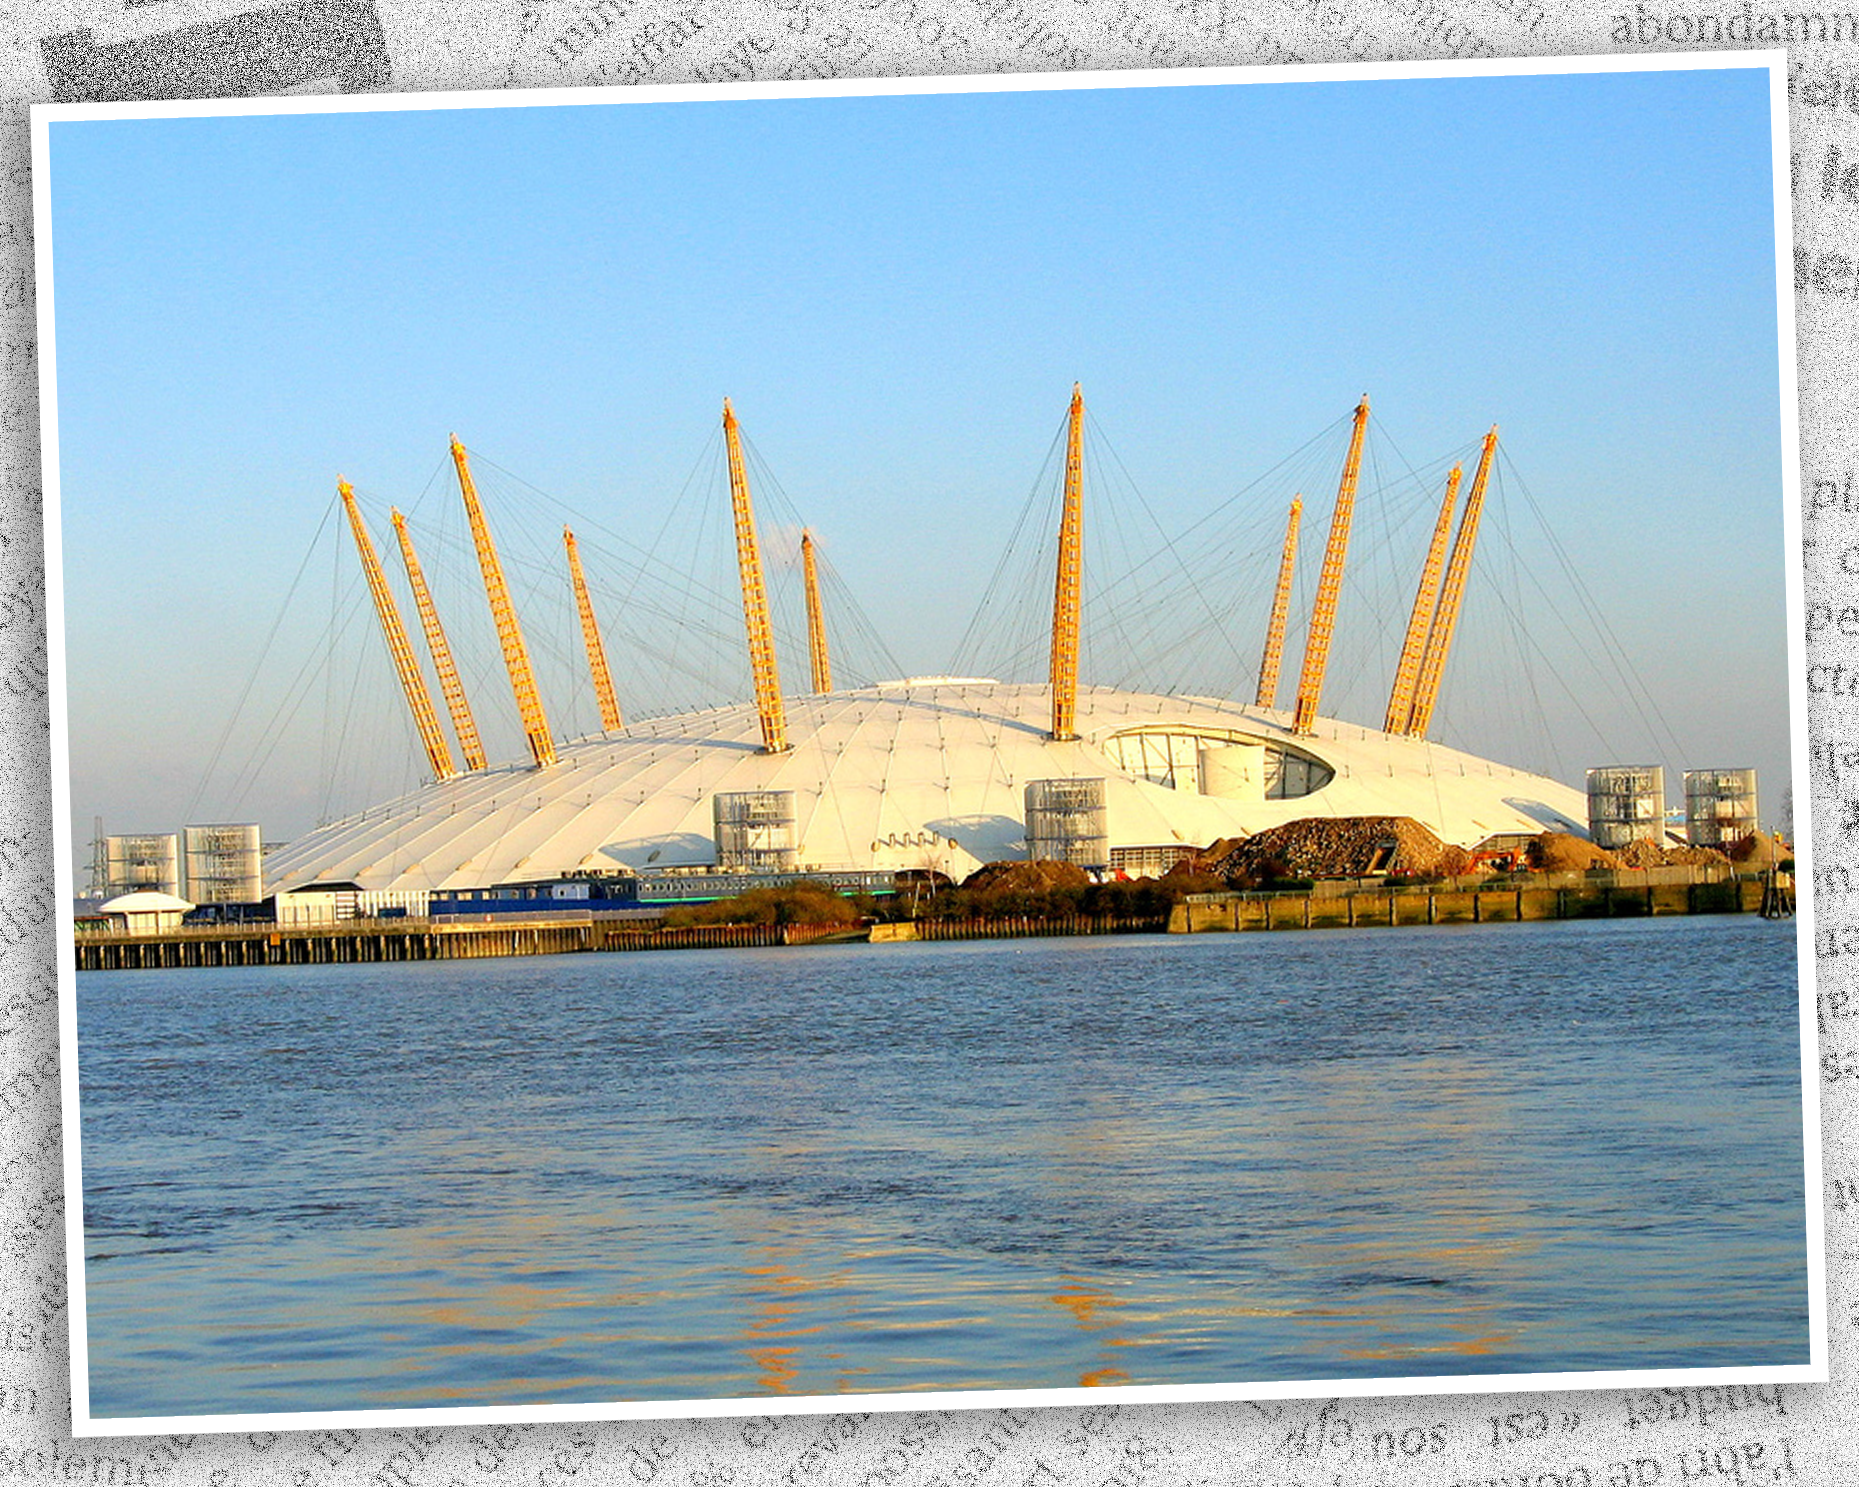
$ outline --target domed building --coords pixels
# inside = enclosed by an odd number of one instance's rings
[[[1584,795],[1555,781],[1428,742],[1320,718],[1312,733],[1294,736],[1289,715],[1220,701],[1081,687],[1073,740],[1051,740],[1049,686],[929,677],[786,701],[789,749],[764,753],[757,709],[747,704],[650,721],[564,745],[546,769],[509,766],[460,775],[306,835],[272,855],[266,874],[278,886],[337,880],[381,890],[456,888],[593,873],[649,873],[708,866],[823,871],[936,870],[958,879],[983,863],[1029,856],[1027,786],[1049,781],[1101,782],[1102,836],[1087,830],[1069,856],[1101,850],[1100,867],[1159,876],[1188,849],[1310,816],[1412,816],[1449,843],[1471,846],[1497,833],[1585,832]],[[740,845],[731,844],[732,810],[745,814]]]
[[[435,773],[434,783],[281,847],[265,865],[273,891],[336,883],[375,893],[463,890],[591,876],[651,877],[703,871],[862,874],[931,870],[959,879],[986,862],[1043,856],[1128,875],[1159,875],[1197,847],[1308,817],[1412,817],[1448,843],[1472,848],[1491,836],[1584,831],[1585,796],[1551,779],[1430,743],[1424,735],[1461,591],[1497,431],[1488,436],[1448,564],[1445,557],[1460,472],[1453,470],[1383,731],[1320,717],[1317,710],[1368,407],[1362,399],[1332,523],[1293,710],[1273,707],[1298,517],[1293,503],[1258,699],[1252,704],[1084,686],[1078,682],[1082,395],[1074,388],[1048,683],[965,677],[917,678],[834,691],[814,586],[808,587],[813,693],[785,697],[778,682],[746,478],[729,404],[723,413],[755,702],[620,725],[571,535],[564,536],[607,731],[557,746],[548,730],[461,445],[452,450],[534,764],[455,768],[353,503],[349,511],[386,634]],[[446,697],[461,741],[469,723],[450,687]],[[416,596],[424,589],[405,546]],[[438,625],[423,607],[429,642]]]

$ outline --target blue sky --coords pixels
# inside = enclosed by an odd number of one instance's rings
[[[1044,500],[1039,474],[1074,380],[1084,382],[1104,488],[1091,494],[1096,585],[1168,535],[1196,533],[1170,561],[1186,588],[1233,588],[1231,614],[1205,656],[1256,653],[1287,492],[1261,476],[1316,437],[1299,479],[1312,571],[1333,497],[1340,420],[1370,391],[1378,472],[1421,471],[1361,497],[1358,588],[1346,595],[1326,711],[1377,725],[1442,463],[1502,423],[1506,547],[1488,536],[1435,736],[1573,780],[1595,763],[1757,764],[1771,803],[1786,782],[1787,681],[1767,72],[1734,70],[1126,89],[55,122],[50,153],[75,835],[251,818],[280,838],[417,781],[422,766],[346,538],[326,521],[338,472],[354,482],[391,564],[390,503],[410,511],[465,668],[494,756],[523,753],[465,555],[444,452],[452,430],[485,459],[480,482],[538,649],[558,734],[596,726],[557,569],[562,508],[573,512],[629,707],[641,712],[749,696],[733,639],[667,651],[680,571],[727,595],[728,556],[714,443],[724,395],[780,488],[757,486],[772,545],[804,520],[890,653],[867,670],[946,671],[1017,520]],[[1637,688],[1581,677],[1584,612],[1563,560],[1602,613]],[[1096,681],[1141,680],[1143,645],[1099,640]],[[1210,662],[1167,683],[1249,697],[1251,680]],[[1002,632],[1049,603],[1031,550]],[[805,656],[788,649],[783,674],[804,686]]]

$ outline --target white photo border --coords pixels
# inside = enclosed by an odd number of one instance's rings
[[[1786,51],[1718,52],[818,80],[793,83],[655,85],[111,103],[35,104],[30,108],[37,306],[55,883],[59,901],[60,1067],[73,1435],[81,1438],[179,1433],[696,1418],[759,1415],[1266,1400],[1829,1381],[1820,1104],[1813,976],[1815,961],[1811,894],[1797,903],[1809,1363],[1792,1365],[1123,1386],[783,1396],[756,1395],[671,1401],[406,1408],[97,1418],[90,1411],[85,1298],[82,1165],[72,904],[74,895],[60,505],[51,129],[56,123],[338,113],[346,114],[900,96],[964,92],[1025,92],[1743,69],[1769,74],[1788,651],[1791,764],[1798,787],[1812,778],[1806,723],[1806,609],[1796,369]],[[1811,811],[1795,812],[1797,881],[1812,883]]]

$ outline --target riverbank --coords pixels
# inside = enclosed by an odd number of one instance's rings
[[[799,944],[969,940],[1139,933],[1350,928],[1763,912],[1773,891],[1762,878],[1671,867],[1661,870],[1529,875],[1512,882],[1453,878],[1433,885],[1393,885],[1379,881],[1324,882],[1299,890],[1189,894],[1166,915],[938,917],[874,924],[729,924],[643,927],[634,919],[571,912],[511,920],[352,919],[331,925],[281,927],[270,923],[190,927],[149,936],[87,929],[74,933],[78,971],[414,962],[601,952],[768,947]]]

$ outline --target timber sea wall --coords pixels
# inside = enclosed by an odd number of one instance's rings
[[[863,928],[840,925],[729,925],[640,928],[636,922],[582,915],[511,921],[447,923],[416,919],[352,919],[329,925],[281,926],[267,923],[187,928],[147,935],[87,930],[76,931],[76,967],[79,971],[197,967],[389,963],[572,953],[697,948],[741,948],[810,943],[865,934]]]
[[[1323,883],[1306,892],[1226,892],[1191,895],[1175,906],[1168,927],[1174,933],[1543,921],[1565,919],[1764,912],[1775,891],[1761,879],[1680,868],[1581,874],[1554,874],[1511,883],[1449,881],[1436,885],[1340,887]]]

